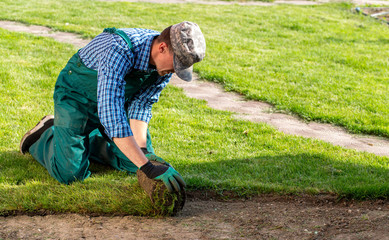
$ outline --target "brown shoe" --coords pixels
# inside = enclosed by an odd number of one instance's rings
[[[53,126],[54,122],[54,116],[52,115],[48,115],[44,117],[43,117],[38,124],[24,135],[20,143],[20,152],[23,154],[29,152],[29,148],[40,138],[44,131]]]

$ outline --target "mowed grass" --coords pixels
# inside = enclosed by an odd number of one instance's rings
[[[219,192],[230,191],[242,196],[247,196],[265,193],[293,194],[306,193],[314,194],[323,193],[336,194],[340,197],[361,199],[378,198],[389,198],[389,158],[348,150],[319,141],[285,135],[264,124],[258,124],[234,119],[231,113],[210,109],[205,102],[186,97],[180,89],[169,86],[162,94],[160,102],[154,106],[154,115],[150,127],[156,152],[175,167],[184,177],[188,185],[188,191],[199,190]],[[22,155],[18,152],[19,142],[24,133],[30,129],[44,115],[53,113],[52,93],[57,74],[76,50],[72,46],[58,43],[53,40],[30,35],[11,32],[0,29],[0,54],[5,57],[0,58],[0,137],[0,216],[20,212],[63,212],[156,215],[161,215],[161,209],[153,205],[138,184],[135,176],[114,170],[109,167],[91,163],[92,176],[86,180],[68,185],[60,184],[48,174],[46,170],[29,155]]]
[[[90,38],[98,34],[106,27],[141,27],[161,30],[168,25],[187,20],[197,22],[201,27],[207,40],[207,59],[194,67],[202,78],[221,83],[226,89],[244,94],[247,98],[261,100],[271,103],[280,111],[288,112],[298,115],[304,119],[331,123],[345,127],[351,132],[372,134],[389,137],[389,77],[388,73],[389,61],[387,54],[389,47],[388,41],[389,29],[387,25],[368,17],[351,13],[352,4],[333,4],[314,6],[303,6],[281,5],[265,7],[261,6],[245,6],[233,5],[225,6],[182,4],[166,4],[84,1],[47,1],[5,0],[0,3],[1,9],[0,18],[48,26],[58,30],[76,32]]]

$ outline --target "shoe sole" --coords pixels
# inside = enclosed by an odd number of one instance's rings
[[[40,135],[46,130],[54,124],[46,124],[50,121],[54,121],[54,116],[52,115],[48,115],[44,117],[43,117],[34,128],[27,132],[23,137],[20,143],[20,151],[23,155],[24,154],[28,152],[28,148],[23,151],[23,146],[27,139],[31,136],[39,131],[41,131]],[[28,147],[29,148],[32,144]]]

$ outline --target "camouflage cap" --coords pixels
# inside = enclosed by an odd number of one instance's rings
[[[205,50],[206,48],[205,39],[198,25],[192,22],[186,21],[179,23],[172,26],[170,32],[170,37],[173,50],[174,54],[174,70],[178,77],[186,81],[191,81],[192,79],[193,64],[201,61],[205,56]]]

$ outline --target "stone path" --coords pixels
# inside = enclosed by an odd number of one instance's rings
[[[230,92],[226,92],[217,84],[199,80],[195,74],[195,80],[189,83],[179,80],[175,75],[170,83],[175,86],[183,88],[187,96],[208,101],[209,106],[216,109],[230,111],[234,112],[237,118],[243,119],[255,122],[264,122],[273,126],[277,129],[285,133],[322,140],[342,147],[364,151],[384,156],[389,156],[389,140],[372,136],[365,136],[350,134],[341,128],[330,125],[313,122],[307,123],[293,116],[279,113],[272,113],[272,106],[266,103],[255,101],[246,101],[241,95]],[[70,43],[80,48],[86,45],[90,41],[81,38],[77,35],[72,33],[58,32],[53,32],[50,28],[32,25],[28,26],[20,23],[8,21],[0,21],[0,27],[9,30],[14,31],[31,33],[40,36],[51,37],[60,42]]]
[[[312,122],[307,123],[293,116],[280,113],[272,113],[273,107],[269,104],[257,101],[246,101],[241,95],[230,92],[225,92],[218,84],[198,80],[188,83],[180,80],[175,76],[171,83],[176,86],[183,88],[186,94],[190,97],[207,101],[209,106],[215,109],[231,111],[236,113],[236,117],[242,119],[257,122],[264,122],[273,126],[284,133],[296,135],[311,138],[319,139],[342,147],[364,151],[384,156],[389,156],[389,140],[372,136],[366,136],[351,134],[341,128],[327,124]]]

